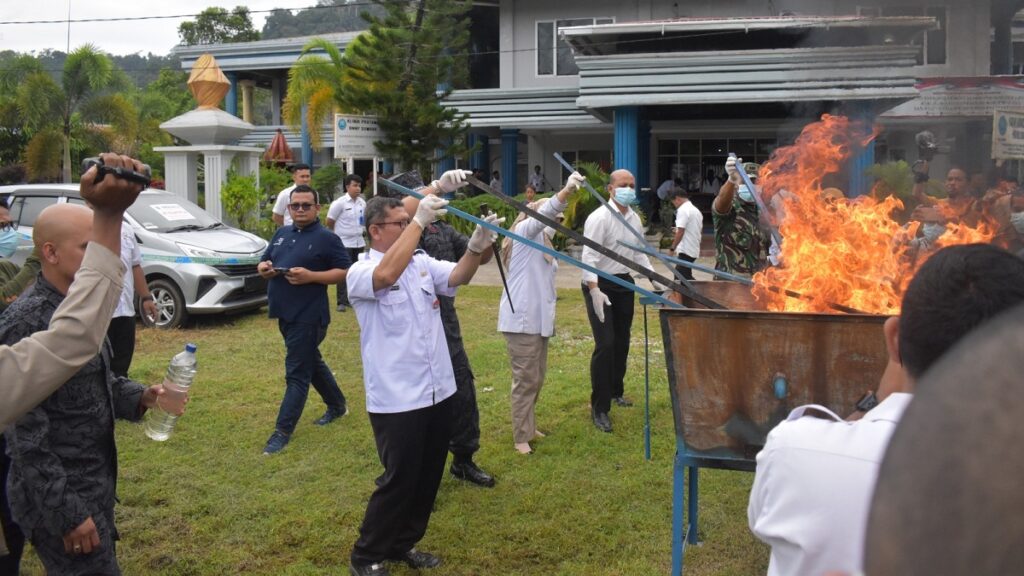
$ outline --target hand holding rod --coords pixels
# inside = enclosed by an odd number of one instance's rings
[[[660,295],[625,281],[613,275],[588,265],[560,252],[476,217],[449,205],[447,207],[447,212],[474,223],[501,235],[506,236],[551,256],[592,272],[618,285],[652,299],[667,306],[677,308],[681,306],[669,300]],[[425,195],[383,178],[380,182],[392,189],[421,200]],[[468,180],[475,185],[482,186],[481,182],[471,176]],[[488,186],[483,189],[490,189]]]
[[[738,166],[736,170],[747,187],[755,201],[761,214],[768,218],[771,214],[768,211],[759,191],[753,184],[749,177],[746,173],[742,166]],[[777,245],[781,248],[782,244],[782,238],[775,225],[769,226],[771,234]],[[729,156],[736,158],[736,153],[729,153]]]

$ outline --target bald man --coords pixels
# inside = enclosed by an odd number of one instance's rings
[[[115,530],[113,513],[116,478],[116,448],[114,442],[114,417],[137,421],[163,391],[161,385],[147,387],[111,373],[108,345],[46,400],[12,424],[5,433],[12,464],[6,490],[12,516],[30,540],[49,574],[119,574],[114,551]],[[0,343],[10,345],[46,327],[68,291],[82,263],[92,232],[93,215],[89,209],[75,204],[55,204],[43,210],[35,223],[33,239],[41,258],[41,272],[35,284],[13,303],[0,319]]]
[[[595,344],[590,363],[592,421],[598,430],[608,433],[613,432],[609,413],[612,403],[622,407],[633,405],[624,395],[624,384],[634,310],[634,292],[591,272],[584,271],[582,277],[582,290]],[[640,218],[631,207],[637,203],[634,175],[627,170],[620,169],[611,173],[607,189],[611,202],[589,214],[584,226],[584,236],[610,249],[621,252],[619,241],[635,242],[633,235],[611,211],[616,209],[635,231],[643,229]],[[586,246],[580,256],[584,263],[632,283],[632,278],[627,267]],[[632,251],[622,254],[648,269],[652,268],[647,256],[637,251]]]

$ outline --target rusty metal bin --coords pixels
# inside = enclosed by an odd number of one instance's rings
[[[767,433],[795,408],[805,404],[821,404],[840,414],[848,413],[866,391],[876,389],[887,360],[883,332],[884,316],[769,312],[760,310],[746,286],[729,282],[694,282],[696,289],[727,306],[730,310],[680,309],[661,309],[660,316],[676,433],[675,479],[673,525],[673,574],[681,574],[683,539],[692,544],[697,542],[697,467],[754,471],[756,453],[763,447]],[[688,467],[690,476],[687,531],[682,532],[683,471]]]

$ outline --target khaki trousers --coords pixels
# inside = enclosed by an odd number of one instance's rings
[[[534,409],[545,378],[548,342],[549,338],[541,335],[504,332],[508,349],[513,379],[510,400],[514,443],[526,443],[534,439],[536,432],[535,413]]]

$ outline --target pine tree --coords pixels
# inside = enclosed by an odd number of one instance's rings
[[[298,124],[303,103],[307,105],[307,119],[310,127],[319,126],[331,107],[343,112],[375,115],[386,137],[376,145],[383,156],[397,160],[406,168],[418,168],[424,176],[431,173],[431,164],[442,156],[465,155],[465,115],[443,106],[440,102],[455,88],[465,86],[468,80],[469,0],[373,0],[384,12],[383,16],[363,13],[370,27],[346,47],[344,55],[326,41],[314,40],[304,48],[304,55],[290,72],[286,116],[291,124]],[[327,58],[311,52],[323,50]]]

